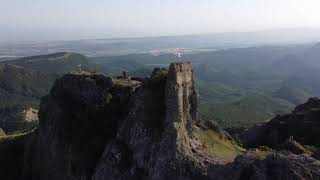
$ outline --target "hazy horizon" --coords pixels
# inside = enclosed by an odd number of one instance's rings
[[[112,1],[106,0],[102,1],[94,0],[90,1],[80,0],[70,0],[66,1],[60,0],[53,1],[45,0],[36,0],[32,1],[22,0],[2,0],[2,4],[0,8],[0,42],[33,41],[69,40],[86,39],[96,39],[138,37],[168,36],[177,35],[210,34],[229,32],[244,32],[280,29],[302,28],[309,29],[309,28],[320,29],[320,11],[316,10],[320,6],[320,2],[316,0],[311,0],[304,2],[297,0],[284,0],[282,1],[270,0],[266,2],[262,0],[250,0],[236,1],[228,0],[221,2],[217,0],[204,0],[200,1],[190,0],[164,0],[160,1],[152,0],[146,0],[134,1],[124,0]]]

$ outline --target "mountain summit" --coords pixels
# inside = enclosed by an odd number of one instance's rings
[[[41,99],[39,114],[39,125],[38,129],[28,134],[0,139],[0,154],[1,168],[0,179],[9,180],[15,179],[32,180],[85,180],[89,179],[98,180],[108,179],[113,180],[141,180],[184,179],[188,180],[209,179],[301,179],[296,177],[320,177],[320,164],[317,160],[301,155],[265,152],[261,154],[257,151],[248,151],[242,154],[244,150],[238,147],[231,137],[213,122],[201,121],[198,117],[198,98],[194,82],[192,67],[191,63],[184,62],[171,64],[168,70],[156,67],[149,78],[121,77],[115,79],[98,74],[86,73],[68,74],[56,80],[49,94]],[[278,168],[279,172],[270,172],[273,167]]]

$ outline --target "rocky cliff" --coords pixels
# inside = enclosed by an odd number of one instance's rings
[[[118,125],[122,122],[128,109],[127,104],[131,95],[139,83],[133,82],[129,83],[117,81],[103,76],[94,74],[82,75],[71,74],[58,79],[51,90],[50,94],[41,100],[39,116],[40,122],[39,124],[38,155],[34,163],[40,166],[34,171],[39,172],[39,179],[87,179],[94,170],[95,164],[110,139],[116,137]]]
[[[72,74],[66,75],[55,81],[54,85],[48,95],[42,98],[39,113],[39,128],[33,132],[23,136],[0,139],[0,161],[4,162],[0,168],[6,171],[0,171],[0,179],[47,180],[128,180],[143,180],[184,179],[189,180],[198,179],[312,179],[320,177],[320,164],[316,159],[302,155],[295,155],[287,153],[264,151],[249,151],[243,154],[244,150],[238,147],[229,135],[214,123],[201,121],[198,117],[198,99],[193,77],[192,64],[184,62],[171,64],[168,70],[156,68],[150,78],[124,78],[115,79],[96,74]]]
[[[320,140],[317,138],[313,138],[320,136],[320,99],[315,97],[316,98],[310,98],[307,102],[296,107],[292,113],[283,115],[279,115],[274,118],[269,122],[260,126],[256,127],[252,129],[246,134],[247,138],[244,138],[247,140],[246,144],[250,147],[255,147],[261,145],[277,148],[288,139],[292,138],[302,144],[307,145],[320,145]]]
[[[202,143],[194,134],[197,128],[197,95],[194,84],[192,68],[190,63],[178,63],[170,65],[167,76],[162,79],[152,77],[147,86],[139,90],[134,96],[131,110],[120,131],[115,140],[107,146],[94,175],[94,180],[111,179],[194,179],[206,176],[206,168],[213,160],[205,148],[201,148]],[[207,157],[203,156],[205,153],[210,156]]]

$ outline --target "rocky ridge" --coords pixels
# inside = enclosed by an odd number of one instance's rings
[[[295,155],[289,152],[265,151],[254,150],[243,153],[242,149],[236,146],[232,138],[214,123],[200,121],[198,117],[198,99],[193,77],[193,71],[190,63],[171,63],[169,70],[155,69],[149,79],[133,78],[124,78],[114,79],[97,74],[72,74],[66,75],[56,80],[53,87],[48,95],[42,98],[39,112],[39,125],[38,129],[28,134],[4,139],[0,139],[0,162],[7,162],[0,165],[1,170],[0,179],[49,180],[100,180],[107,179],[113,180],[129,179],[136,180],[151,179],[155,180],[170,179],[235,179],[239,180],[250,179],[316,179],[320,177],[320,164],[318,160],[303,154]]]
[[[201,156],[202,151],[198,151],[201,144],[200,140],[195,137],[193,133],[197,122],[197,95],[192,74],[192,68],[190,63],[178,64],[171,64],[166,79],[156,79],[150,82],[149,87],[141,89],[133,99],[134,104],[115,141],[107,146],[93,179],[99,180],[104,179],[182,179],[205,177],[206,169],[207,165],[214,162],[209,162],[207,157]],[[129,156],[131,166],[123,167],[123,161],[127,161]],[[152,117],[157,111],[161,112],[157,118]],[[152,89],[158,87],[156,91]],[[150,99],[151,96],[156,99]],[[154,102],[160,102],[156,105]]]
[[[277,148],[287,140],[291,138],[304,145],[320,145],[320,140],[317,138],[313,138],[320,136],[320,123],[319,119],[320,115],[320,99],[316,97],[314,98],[310,98],[306,103],[299,105],[294,109],[292,113],[283,115],[279,115],[274,118],[269,122],[260,126],[256,127],[248,131],[245,138],[247,140],[246,144],[250,147],[255,147],[261,145]]]

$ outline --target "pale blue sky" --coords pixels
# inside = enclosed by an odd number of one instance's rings
[[[68,39],[122,37],[135,36],[150,36],[167,35],[212,33],[221,32],[258,30],[280,28],[303,27],[320,27],[320,0],[0,0],[0,41],[31,40],[45,40]]]

